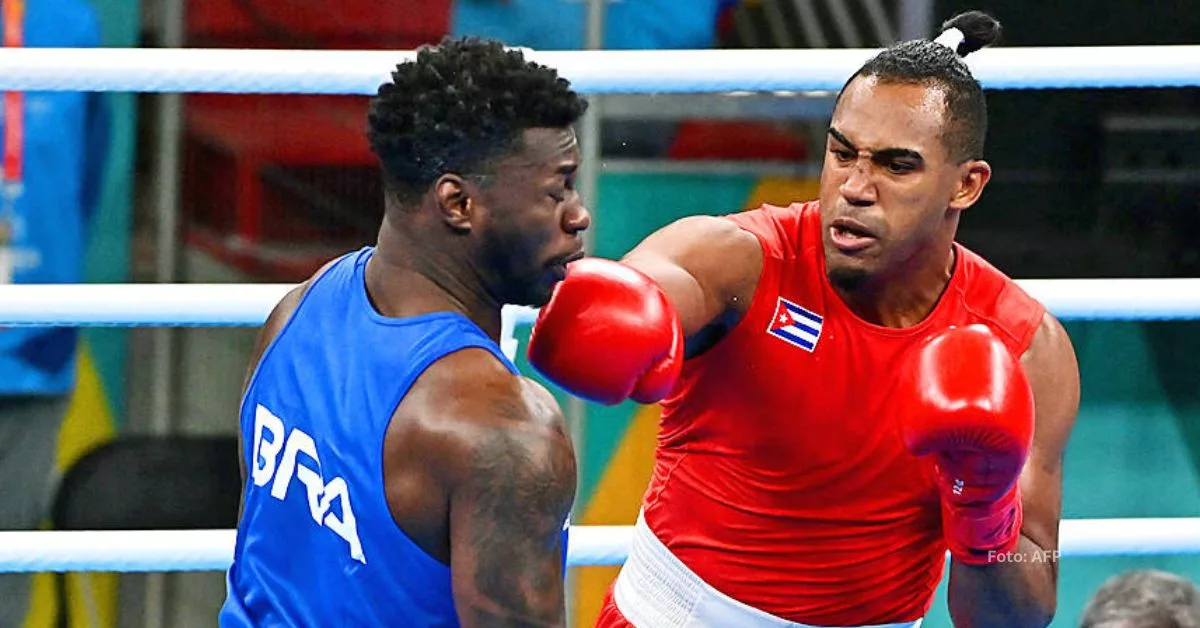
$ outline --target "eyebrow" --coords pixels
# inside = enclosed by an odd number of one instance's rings
[[[911,159],[919,161],[923,161],[923,156],[918,152],[912,149],[893,147],[889,147],[873,152],[873,161],[882,162],[905,158]],[[828,130],[828,134],[851,150],[860,150],[840,132],[831,126]]]
[[[849,149],[857,151],[859,149],[852,143],[844,135],[831,126],[828,130],[828,134]]]
[[[578,163],[567,163],[559,166],[556,170],[556,174],[563,175],[569,175],[575,173],[578,169],[579,166]]]

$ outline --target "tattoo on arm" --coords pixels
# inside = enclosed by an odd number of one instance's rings
[[[451,559],[455,591],[464,625],[511,626],[564,626],[563,580],[561,530],[574,497],[576,470],[574,458],[567,435],[541,426],[522,425],[490,429],[473,450],[467,483],[451,501]]]

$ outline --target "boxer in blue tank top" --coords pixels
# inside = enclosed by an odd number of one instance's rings
[[[521,375],[499,348],[502,304],[543,305],[570,262],[582,256],[582,234],[591,220],[573,185],[581,158],[573,129],[586,105],[553,70],[525,61],[522,54],[482,40],[447,40],[398,66],[370,104],[368,139],[381,162],[386,194],[384,216],[376,244],[333,260],[280,301],[261,331],[245,386],[240,415],[244,492],[233,563],[227,575],[228,594],[218,620],[224,628],[383,626],[564,626],[562,530],[574,497],[577,465],[559,406],[546,389]]]

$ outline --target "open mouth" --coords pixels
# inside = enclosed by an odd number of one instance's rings
[[[877,237],[864,225],[851,219],[838,218],[833,221],[829,228],[832,242],[841,252],[855,252],[866,248],[877,242]]]
[[[548,265],[556,281],[560,281],[565,278],[568,265],[585,257],[585,253],[582,250],[567,256],[557,258],[551,261]]]

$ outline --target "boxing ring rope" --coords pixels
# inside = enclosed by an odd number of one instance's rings
[[[373,94],[398,62],[414,57],[413,51],[360,51],[0,48],[0,90],[210,93]],[[836,90],[876,49],[824,50],[530,51],[530,59],[555,67],[582,93],[674,93]],[[292,284],[86,284],[82,285],[0,285],[0,326],[258,326]],[[0,572],[75,571],[183,571],[226,570],[231,562],[235,536],[234,530],[135,531],[36,531],[0,532]],[[1115,47],[998,48],[978,51],[965,60],[987,89],[1200,87],[1200,46],[1125,46]],[[1200,280],[1184,279],[1022,280],[1023,287],[1061,319],[1148,320],[1200,319]],[[1200,519],[1194,518],[1076,519],[1061,523],[1061,555],[1065,557],[1165,554],[1200,554]],[[623,563],[633,526],[574,526],[567,557],[569,565],[613,565]],[[506,307],[503,344],[514,343],[515,326],[533,321],[536,309]]]
[[[16,48],[0,50],[0,90],[65,91],[373,94],[398,62],[415,56],[413,51],[361,51],[101,48],[95,49]],[[687,93],[737,91],[836,90],[876,49],[774,49],[768,50],[531,51],[528,58],[556,67],[582,93]],[[1200,46],[1122,46],[1118,47],[1025,47],[986,49],[967,56],[966,62],[986,89],[1181,87],[1200,86]]]
[[[30,531],[0,532],[0,572],[104,571],[118,572],[223,571],[231,564],[236,535],[236,530],[135,530],[131,531]],[[1138,518],[1134,519],[1079,519],[1062,521],[1060,558],[1124,555],[1200,554],[1200,518]],[[632,526],[572,526],[568,548],[568,566],[619,565],[624,562],[632,534]]]
[[[215,326],[257,326],[263,323],[276,304],[295,284],[149,284],[0,284],[0,326],[159,326],[182,327]],[[1169,320],[1200,319],[1200,279],[1171,278],[1167,279],[1062,279],[1018,280],[1019,285],[1062,320]],[[534,322],[536,309],[506,305],[504,312],[505,338],[511,338],[516,326]]]
[[[93,326],[258,326],[294,284],[97,284],[15,285],[0,285],[0,327],[22,325]],[[197,571],[226,569],[231,561],[235,532],[231,530],[138,531],[42,531],[0,532],[0,571]],[[1060,279],[1019,281],[1022,287],[1062,319],[1157,320],[1200,318],[1200,279]],[[1200,517],[1186,518],[1076,519],[1061,522],[1061,556],[1086,556],[1200,553]],[[624,561],[633,526],[573,526],[568,551],[569,565],[618,565]],[[515,326],[534,321],[536,309],[506,306],[502,344],[514,343]]]

